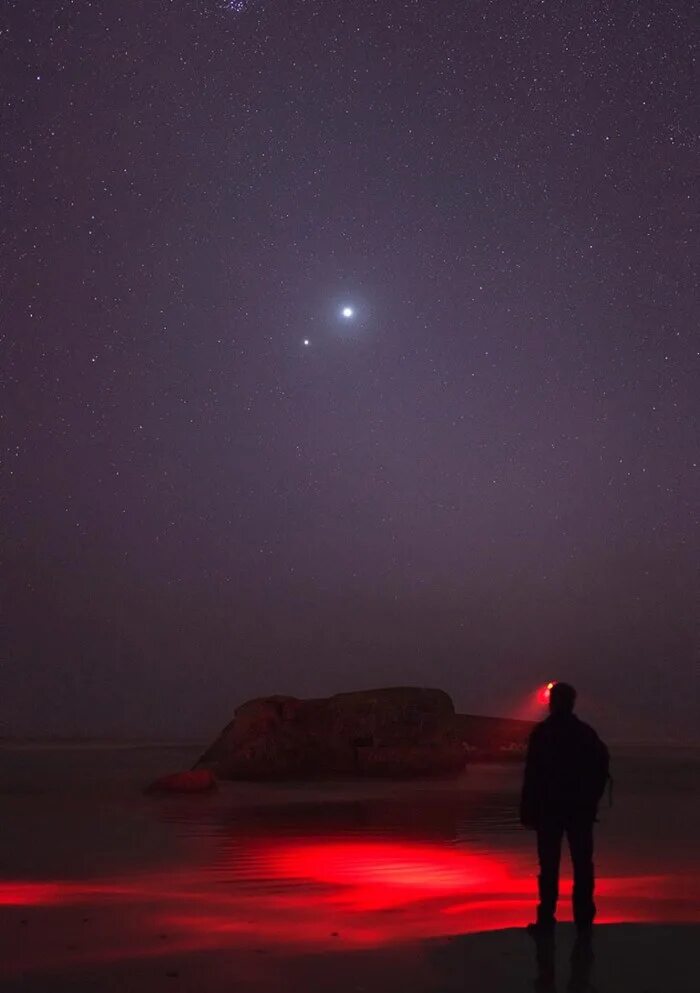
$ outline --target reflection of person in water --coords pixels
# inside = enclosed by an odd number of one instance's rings
[[[529,927],[533,933],[545,933],[554,929],[562,839],[567,836],[574,871],[573,907],[575,924],[581,934],[589,933],[595,917],[593,851],[593,825],[608,776],[609,759],[608,750],[594,730],[573,715],[576,692],[569,684],[555,683],[550,692],[550,716],[533,730],[529,741],[522,794],[520,817],[523,825],[536,830],[540,871],[537,922]]]
[[[566,989],[570,993],[594,993],[591,983],[594,960],[592,945],[588,939],[579,935],[571,953],[569,977]],[[534,983],[535,993],[556,993],[555,947],[554,930],[548,932],[540,931],[535,933],[537,973]]]

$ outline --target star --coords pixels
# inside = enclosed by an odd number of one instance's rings
[[[303,341],[303,345],[306,347],[310,345],[310,340],[308,339],[304,339]]]
[[[354,309],[349,306],[344,306],[341,311],[342,317],[348,319],[354,317]]]

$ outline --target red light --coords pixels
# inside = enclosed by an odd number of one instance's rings
[[[555,685],[555,681],[550,681],[539,691],[538,695],[541,703],[544,704],[548,704],[549,702],[551,691]]]

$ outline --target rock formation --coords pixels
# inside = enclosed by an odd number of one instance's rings
[[[194,769],[208,769],[221,779],[275,779],[346,775],[399,777],[447,775],[457,773],[465,766],[466,753],[456,728],[454,707],[449,696],[441,690],[416,688],[387,688],[335,695],[329,698],[308,700],[279,696],[251,700],[237,709],[234,718],[196,764]]]

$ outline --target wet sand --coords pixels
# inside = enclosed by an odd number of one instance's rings
[[[17,973],[1,982],[3,993],[136,993],[244,993],[302,993],[392,993],[513,993],[530,990],[567,990],[594,993],[694,993],[697,989],[697,956],[700,928],[696,925],[619,925],[600,926],[593,937],[592,954],[577,952],[572,925],[560,925],[553,954],[554,982],[548,979],[549,962],[543,965],[534,942],[521,929],[510,929],[417,942],[400,943],[381,949],[347,949],[340,934],[335,949],[296,954],[270,946],[223,948],[187,952],[170,948],[171,940],[164,934],[158,953],[135,958],[130,955],[101,964],[65,965],[58,971]],[[22,925],[17,914],[5,914],[2,925],[3,956],[11,945],[61,945],[78,957],[87,946],[109,945],[109,916],[83,923],[81,918],[44,921],[39,916]]]
[[[560,924],[555,952],[555,986],[547,979],[551,967],[522,927],[533,916],[536,884],[533,836],[519,827],[516,814],[520,767],[470,768],[462,779],[448,783],[225,784],[216,794],[197,797],[144,797],[141,787],[157,773],[184,766],[191,750],[4,750],[0,773],[3,814],[0,854],[0,990],[4,993],[69,991],[173,991],[275,993],[279,991],[445,993],[449,991],[586,990],[608,993],[685,993],[698,987],[694,966],[700,944],[700,876],[697,856],[698,752],[618,756],[616,806],[601,812],[598,852],[598,924],[593,959],[583,953],[570,960],[574,944],[571,924]],[[559,919],[570,920],[568,868],[565,864]]]

